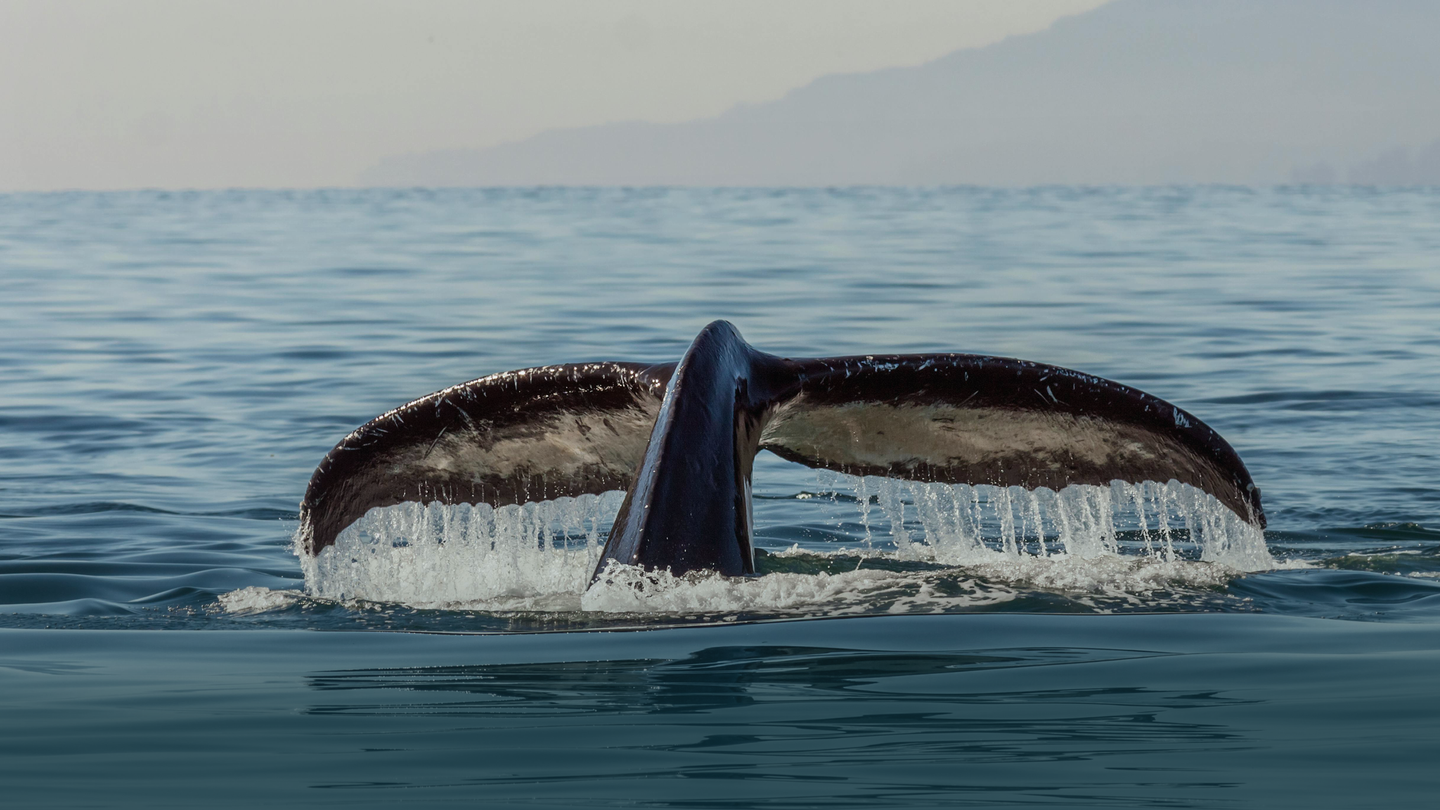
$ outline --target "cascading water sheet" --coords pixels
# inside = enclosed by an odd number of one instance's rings
[[[406,607],[506,614],[550,614],[583,623],[610,616],[754,619],[975,610],[1027,598],[1067,600],[1076,608],[1106,611],[1144,605],[1150,609],[1214,598],[1212,590],[1242,574],[1277,568],[1260,532],[1198,489],[1177,483],[1068,487],[1060,491],[923,483],[820,472],[816,489],[788,496],[791,517],[830,529],[818,538],[782,546],[766,541],[766,527],[758,526],[757,577],[730,578],[704,572],[678,576],[617,565],[593,588],[586,587],[624,493],[616,492],[501,507],[409,503],[371,510],[314,559],[300,553],[308,598],[333,602],[387,603]],[[236,611],[266,604],[254,591],[230,598]]]

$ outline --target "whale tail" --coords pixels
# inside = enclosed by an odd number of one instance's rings
[[[345,437],[317,467],[301,505],[300,545],[315,556],[370,508],[404,502],[487,503],[493,506],[615,490],[627,491],[592,581],[613,561],[679,573],[705,568],[729,575],[754,573],[750,492],[753,458],[762,449],[814,468],[932,482],[1059,488],[1069,485],[1174,480],[1197,487],[1258,527],[1266,525],[1259,492],[1238,455],[1220,435],[1185,410],[1135,389],[1076,371],[1021,360],[962,354],[899,355],[806,359],[781,358],[754,350],[729,323],[719,320],[702,330],[678,364],[595,363],[545,367],[494,375],[445,389],[383,414]]]

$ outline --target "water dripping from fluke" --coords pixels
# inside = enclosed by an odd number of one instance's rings
[[[1162,608],[1191,599],[1209,600],[1235,576],[1276,567],[1261,532],[1200,491],[1182,484],[1073,485],[1060,491],[920,483],[826,474],[819,489],[856,497],[798,499],[796,518],[836,527],[831,540],[758,550],[760,575],[735,578],[708,572],[678,574],[611,562],[600,584],[590,588],[590,574],[605,545],[606,531],[625,497],[620,492],[501,507],[410,503],[370,510],[317,557],[305,559],[306,591],[318,599],[399,604],[419,609],[496,613],[649,615],[839,616],[884,613],[946,613],[1002,608],[1059,594],[1073,609]]]

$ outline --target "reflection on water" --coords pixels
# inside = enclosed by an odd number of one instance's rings
[[[705,648],[679,660],[647,659],[400,668],[319,673],[308,677],[311,687],[322,692],[395,689],[411,692],[461,693],[485,697],[476,707],[513,701],[553,700],[554,705],[583,710],[670,712],[755,703],[752,690],[802,688],[833,692],[882,690],[889,679],[922,675],[938,675],[972,670],[1041,666],[1151,657],[1164,654],[1139,651],[1049,648],[1019,650],[909,653],[860,651],[830,648],[756,645]],[[314,712],[351,711],[358,707],[314,708]]]
[[[1054,647],[938,652],[893,652],[800,646],[710,646],[680,657],[346,670],[307,675],[314,699],[306,715],[364,723],[440,725],[465,749],[466,777],[446,785],[483,787],[499,796],[522,796],[542,782],[547,797],[581,790],[603,806],[639,789],[648,805],[670,807],[922,806],[979,803],[1128,805],[1163,788],[1169,806],[1197,806],[1238,785],[1233,775],[1190,768],[1196,756],[1238,756],[1257,746],[1237,714],[1260,700],[1240,698],[1215,689],[1166,688],[1162,680],[1139,686],[1121,672],[1177,656],[1136,650]],[[314,787],[373,790],[376,782],[324,781]],[[1097,666],[1111,667],[1098,679],[1083,676]],[[405,787],[442,787],[419,779]]]
[[[752,704],[758,701],[776,700],[797,689],[842,692],[855,689],[876,690],[891,678],[952,673],[957,671],[1146,657],[1154,653],[1102,650],[1043,649],[994,653],[912,653],[870,652],[824,648],[763,646],[708,647],[680,660],[648,659],[407,668],[326,673],[309,676],[311,687],[321,691],[398,689],[409,692],[463,693],[474,697],[465,701],[433,704],[436,710],[461,713],[481,712],[523,701],[528,712],[542,705],[565,711],[683,712]],[[314,712],[374,712],[376,707],[334,706],[314,708]]]
[[[709,647],[679,659],[639,659],[352,670],[311,674],[307,683],[324,698],[306,711],[319,716],[505,718],[524,723],[596,715],[590,722],[616,723],[616,714],[691,716],[672,725],[693,732],[671,743],[640,741],[639,747],[752,754],[785,743],[771,754],[795,761],[822,758],[840,748],[872,758],[959,757],[971,762],[1124,756],[1140,751],[1244,745],[1244,734],[1222,723],[1187,719],[1176,712],[1235,707],[1251,702],[1210,691],[1167,690],[1161,687],[1066,685],[1055,688],[994,689],[963,677],[967,674],[1157,658],[1167,654],[1125,650],[1056,648],[910,653],[761,645]]]
[[[956,615],[606,633],[473,636],[369,633],[148,633],[0,631],[5,666],[0,667],[0,782],[17,806],[92,806],[181,807],[223,784],[225,806],[343,805],[351,810],[409,805],[728,808],[751,807],[1309,807],[1428,806],[1434,796],[1436,628],[1428,624],[1331,622],[1263,616],[1165,616],[1093,617]]]

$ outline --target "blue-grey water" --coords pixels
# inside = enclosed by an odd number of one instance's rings
[[[1424,807],[1440,788],[1440,409],[1440,189],[1052,188],[1033,189],[252,191],[0,195],[0,784],[7,806],[99,807],[436,805],[738,807]],[[958,351],[1020,357],[1084,370],[1143,389],[1195,413],[1231,441],[1263,490],[1270,528],[1240,553],[1202,541],[1169,487],[1134,491],[1137,513],[1117,516],[1109,546],[1085,546],[1013,497],[1019,529],[986,518],[957,529],[925,511],[929,491],[824,475],[772,458],[756,465],[756,529],[765,575],[742,582],[709,579],[611,601],[580,595],[595,534],[550,537],[505,560],[459,552],[431,529],[470,513],[391,510],[354,541],[370,560],[309,573],[289,547],[299,499],[314,465],[347,431],[401,402],[489,372],[578,360],[673,361],[705,323],[728,318],[758,349],[789,356]],[[603,528],[613,500],[564,506]],[[1013,493],[964,491],[995,518]]]

